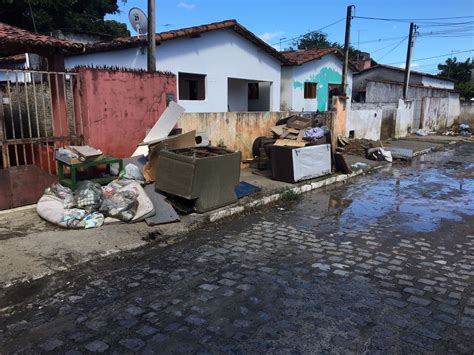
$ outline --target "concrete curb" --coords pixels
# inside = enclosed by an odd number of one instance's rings
[[[256,208],[254,207],[263,206],[278,201],[283,197],[285,193],[290,192],[297,194],[301,194],[310,191],[339,182],[344,182],[353,177],[363,174],[364,170],[359,170],[351,174],[344,174],[331,176],[323,180],[313,182],[287,189],[279,193],[277,193],[254,200],[242,205],[225,208],[210,213],[207,220],[211,223],[243,212],[247,209]],[[376,170],[372,168],[367,171]]]

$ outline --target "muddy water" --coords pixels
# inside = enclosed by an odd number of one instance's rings
[[[322,222],[322,216],[331,215],[335,217],[331,223],[330,232],[349,232],[356,229],[360,230],[371,224],[385,224],[390,226],[394,232],[402,233],[407,231],[428,232],[436,230],[444,220],[460,221],[466,215],[474,216],[474,145],[470,144],[450,148],[414,159],[411,163],[395,163],[381,171],[375,172],[367,176],[357,178],[344,186],[332,187],[306,195],[303,202],[287,213],[297,219],[301,216],[311,214],[314,224],[308,225],[308,218],[300,218],[309,228],[324,228],[328,225]]]

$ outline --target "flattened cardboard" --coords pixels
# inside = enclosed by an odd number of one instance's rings
[[[166,109],[146,136],[142,142],[148,144],[151,142],[161,139],[166,138],[170,133],[178,121],[184,113],[185,109],[173,101],[171,101]],[[140,145],[133,154],[132,156],[141,155],[139,154],[148,155],[148,147]]]
[[[160,140],[152,144],[150,144],[149,149],[148,163],[146,165],[144,171],[144,176],[147,183],[155,181],[158,167],[158,156],[160,151],[164,149],[177,149],[195,147],[195,141],[196,131],[194,130],[186,133],[168,137]]]
[[[299,141],[290,139],[278,139],[274,144],[274,145],[279,146],[284,146],[299,147],[303,147],[307,144],[303,141]]]

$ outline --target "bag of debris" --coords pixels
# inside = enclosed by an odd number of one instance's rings
[[[378,148],[372,148],[368,149],[367,154],[367,158],[371,160],[393,162],[393,158],[391,152],[380,147],[376,147]]]
[[[140,184],[144,184],[144,175],[136,165],[130,163],[125,166],[125,170],[120,173],[120,177],[121,179],[134,180],[140,183]]]
[[[104,199],[100,207],[99,211],[107,217],[115,218],[125,222],[131,221],[135,215],[138,207],[138,192],[130,190],[124,191],[119,191],[115,193],[109,198]]]
[[[100,185],[91,181],[86,180],[78,183],[76,192],[75,197],[76,206],[89,212],[97,211],[101,205],[103,198],[102,190]]]
[[[71,189],[62,185],[60,183],[56,183],[46,189],[44,193],[45,195],[49,195],[57,197],[62,200],[64,208],[67,209],[74,207],[74,197],[73,193]]]
[[[62,222],[64,223],[67,228],[78,228],[82,227],[81,222],[87,214],[85,210],[75,208],[73,209],[69,209],[65,210],[62,218]]]
[[[317,140],[323,137],[324,137],[325,133],[324,129],[319,127],[312,127],[314,128],[309,128],[304,131],[304,137],[313,140]]]
[[[111,182],[107,185],[102,187],[102,191],[104,199],[112,197],[113,195],[124,187],[134,182],[132,180],[122,179],[118,179]]]
[[[84,227],[86,229],[99,227],[103,225],[104,223],[104,215],[98,212],[94,212],[90,214],[89,214],[85,217],[81,223]]]

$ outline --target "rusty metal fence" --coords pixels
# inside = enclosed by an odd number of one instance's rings
[[[71,144],[81,144],[83,136],[83,125],[80,103],[74,102],[81,98],[74,93],[77,83],[77,73],[18,70],[8,70],[0,69],[0,137],[1,161],[0,168],[7,169],[13,167],[28,165],[37,165],[50,174],[55,172],[54,150],[62,145]]]

